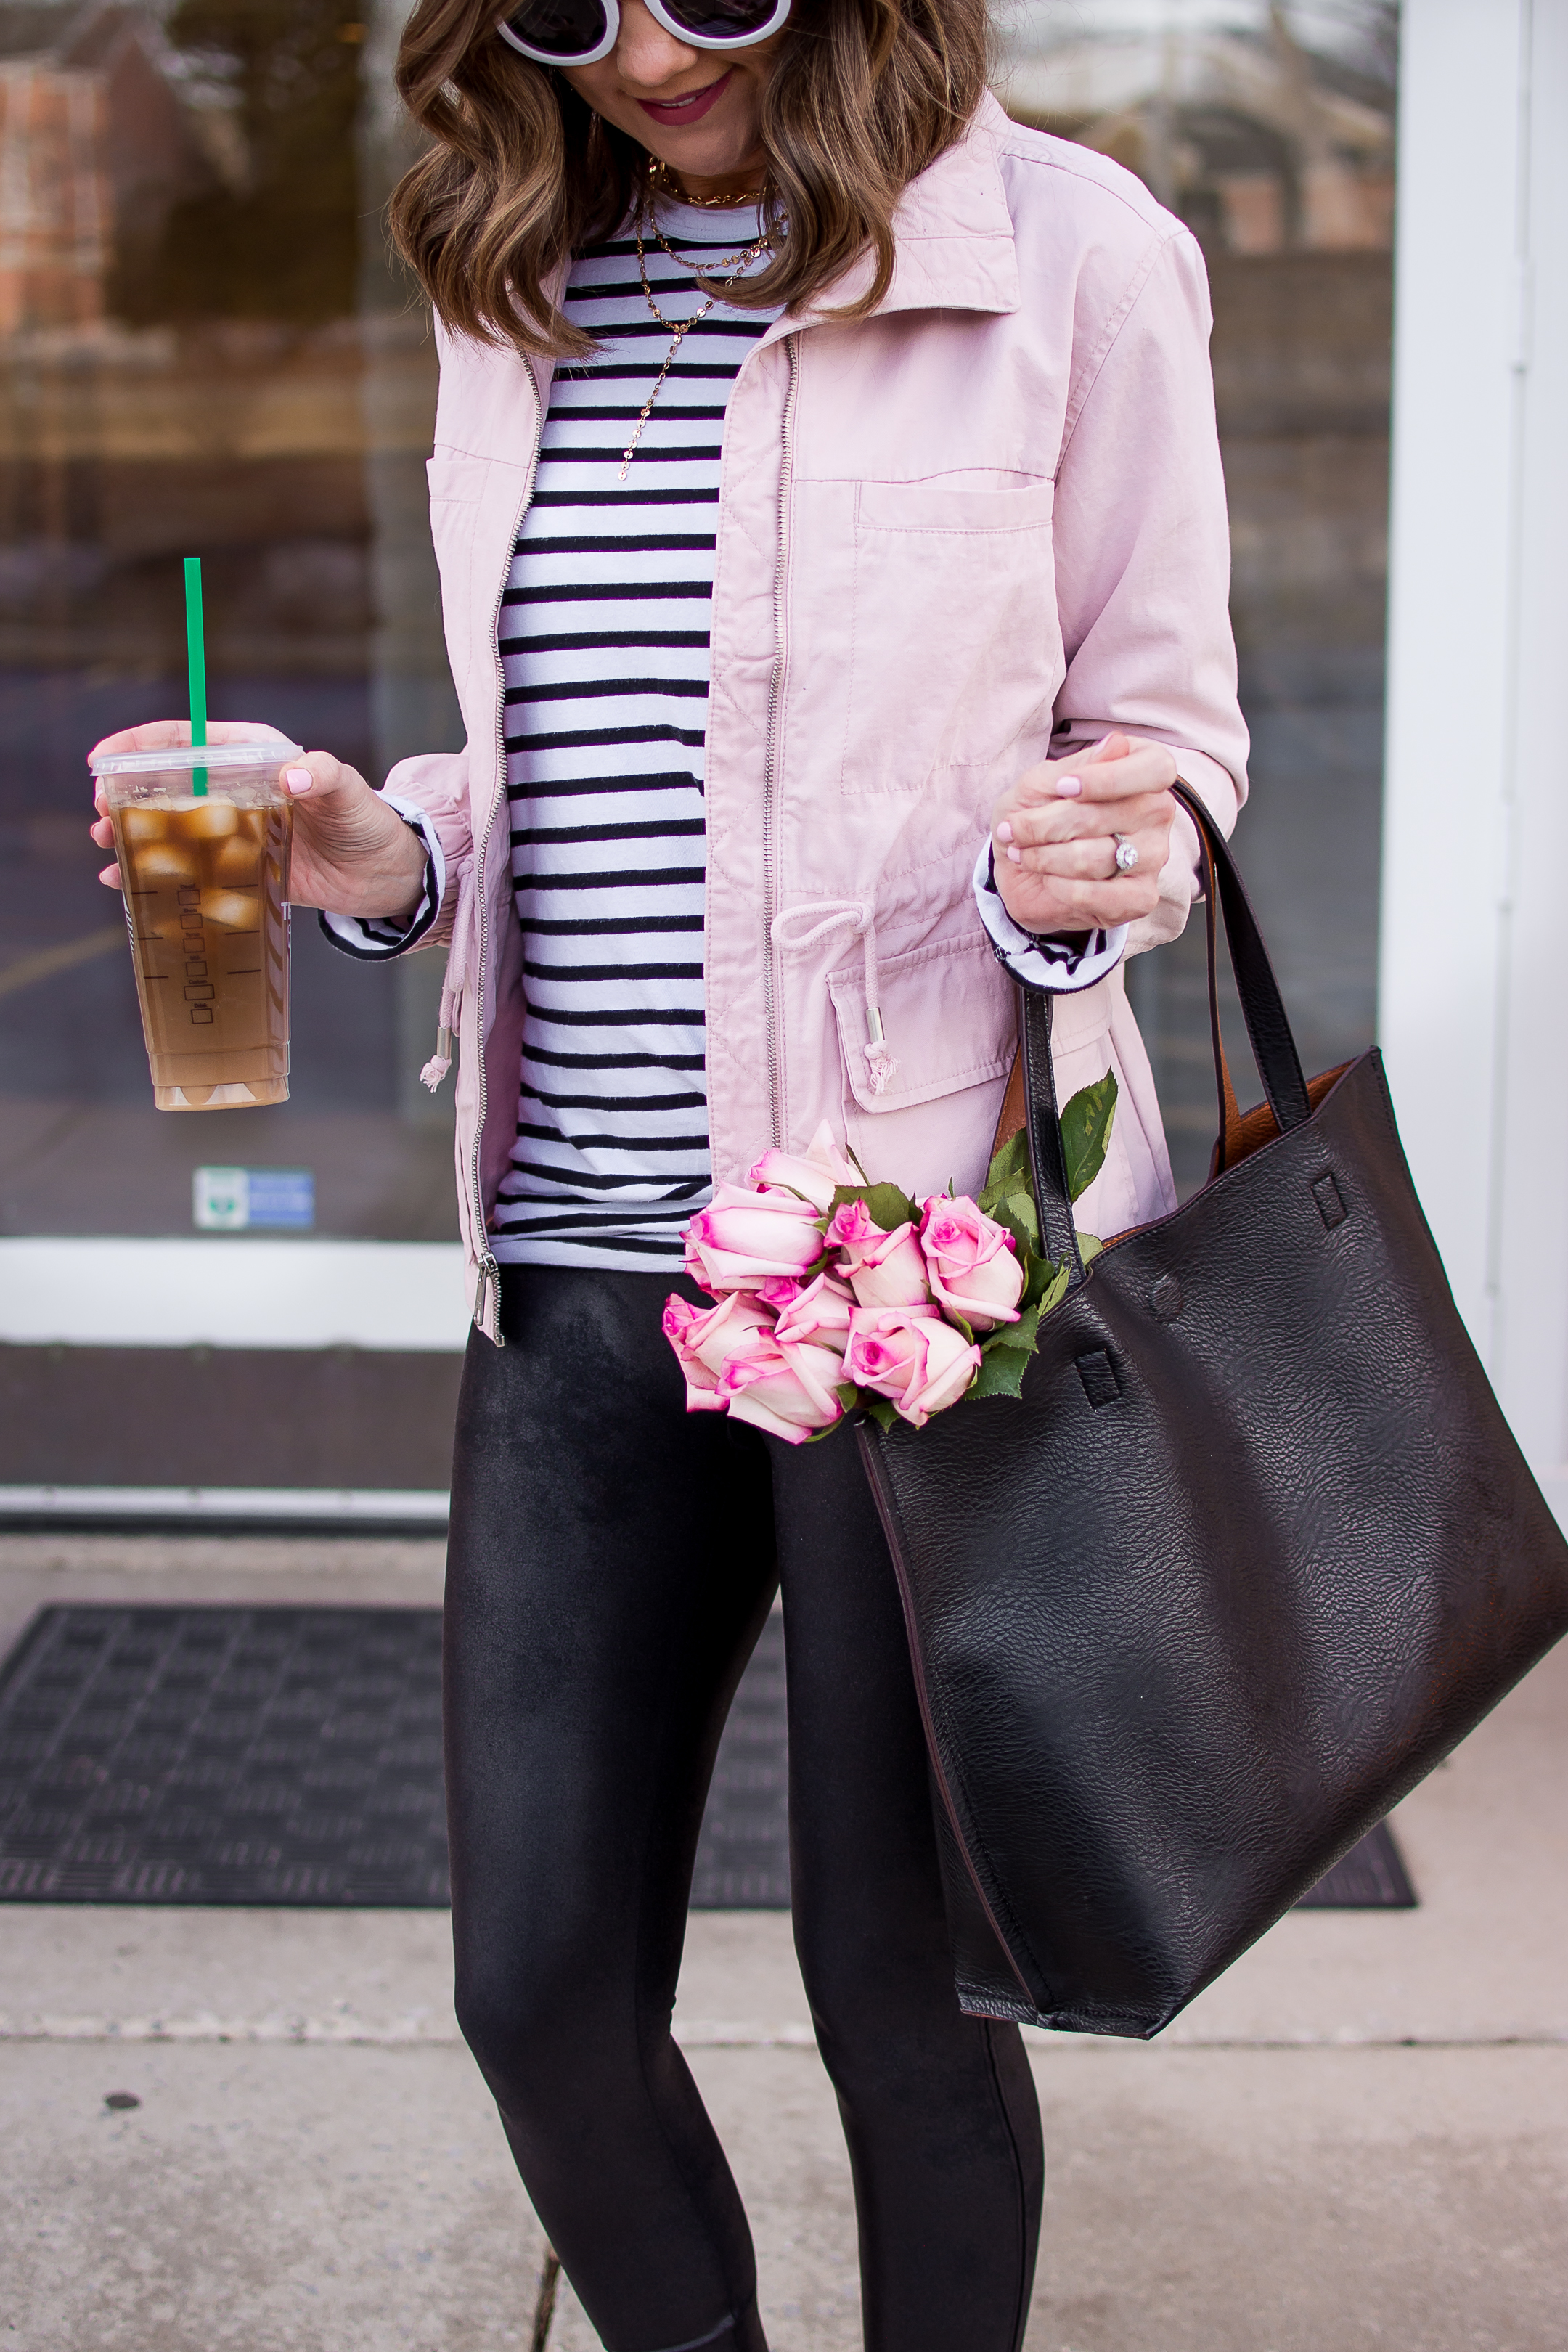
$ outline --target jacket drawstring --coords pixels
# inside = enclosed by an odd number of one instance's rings
[[[847,929],[862,940],[864,949],[866,1015],[868,1041],[863,1048],[868,1062],[871,1094],[879,1097],[887,1091],[900,1066],[886,1041],[880,1012],[876,929],[872,907],[864,900],[821,901],[805,903],[777,913],[770,928],[771,941],[784,953],[805,950],[837,930]],[[797,925],[809,922],[813,927],[802,931]]]
[[[440,999],[436,1054],[420,1068],[419,1080],[434,1094],[438,1090],[451,1066],[454,1032],[458,1022],[459,1003],[467,984],[469,934],[471,924],[478,858],[467,866],[460,882]]]

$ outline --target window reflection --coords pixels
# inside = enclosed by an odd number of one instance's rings
[[[435,373],[426,324],[386,260],[376,216],[401,159],[390,79],[400,0],[0,1],[0,1232],[189,1232],[194,1169],[236,1163],[313,1171],[319,1230],[419,1239],[452,1233],[448,1108],[416,1087],[433,1024],[439,958],[416,959],[393,977],[330,955],[308,921],[297,925],[292,1102],[274,1112],[161,1118],[153,1111],[119,905],[100,888],[85,833],[84,749],[107,729],[184,707],[180,556],[204,556],[214,715],[264,719],[380,774],[403,753],[457,741],[424,504]],[[1003,23],[1001,89],[1015,114],[1116,157],[1184,217],[1205,247],[1215,291],[1216,383],[1235,539],[1233,608],[1256,755],[1241,845],[1315,1066],[1357,1052],[1372,1034],[1381,755],[1395,18],[1384,1],[1017,0]],[[1155,1056],[1184,1189],[1202,1175],[1211,1133],[1196,930],[1130,976]]]
[[[1329,1067],[1371,1043],[1374,1009],[1381,796],[1397,12],[1386,0],[1327,0],[1286,7],[1252,0],[1033,0],[1007,15],[1001,92],[1016,116],[1114,156],[1186,221],[1205,247],[1215,302],[1214,365],[1233,534],[1233,613],[1252,749],[1252,799],[1243,816],[1237,848],[1277,961],[1309,1067]],[[1128,979],[1156,1066],[1180,1189],[1190,1192],[1205,1173],[1215,1124],[1200,925],[1172,948],[1133,962]],[[1245,1035],[1236,1035],[1232,1059],[1247,1067]]]
[[[160,1118],[152,1109],[123,933],[84,835],[84,751],[106,729],[184,709],[181,556],[203,556],[213,716],[262,719],[379,774],[403,752],[455,740],[422,498],[435,377],[426,326],[388,272],[374,215],[393,168],[389,100],[365,106],[373,68],[386,88],[395,25],[347,0],[184,0],[171,8],[17,0],[0,7],[0,800],[5,948],[0,952],[0,1230],[189,1232],[193,1168],[227,1162],[313,1170],[320,1230],[424,1239],[452,1233],[447,1108],[416,1087],[439,972],[362,973],[326,950],[308,920],[296,925],[292,1101],[279,1111]]]

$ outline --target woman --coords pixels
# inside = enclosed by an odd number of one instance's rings
[[[459,1033],[458,1191],[476,1304],[457,1428],[447,1629],[447,1750],[458,2010],[540,2216],[610,2352],[763,2346],[749,2231],[731,2175],[669,2028],[695,1843],[718,1736],[742,1665],[781,1582],[788,1653],[794,1922],[818,2041],[841,2105],[858,2204],[866,2344],[881,2352],[1014,2352],[1026,2326],[1042,2191],[1038,2111],[1017,2031],[956,2007],[918,1715],[889,1563],[850,1440],[796,1449],[713,1416],[689,1418],[659,1320],[689,1214],[772,1144],[800,1150],[824,1118],[870,1170],[918,1192],[980,1183],[1016,1036],[1010,961],[1059,986],[1058,1076],[1068,1090],[1113,1065],[1122,1086],[1110,1160],[1081,1214],[1109,1233],[1174,1204],[1150,1075],[1122,991],[1121,957],[1178,932],[1194,891],[1194,839],[1168,792],[1179,771],[1229,826],[1244,789],[1202,262],[1188,235],[1115,165],[1008,122],[986,92],[983,0],[524,0],[499,25],[492,0],[420,0],[405,35],[398,81],[433,143],[397,193],[394,222],[436,308],[443,363],[431,513],[468,750],[405,761],[380,796],[324,751],[287,772],[298,803],[293,891],[360,955],[451,938],[445,1017]]]

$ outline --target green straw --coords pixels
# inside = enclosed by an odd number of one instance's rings
[[[205,747],[207,742],[206,688],[201,568],[199,556],[184,559],[192,747]],[[193,772],[194,795],[204,798],[208,793],[206,768],[197,768]]]

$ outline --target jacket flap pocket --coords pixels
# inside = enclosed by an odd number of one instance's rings
[[[489,460],[466,454],[438,451],[426,462],[429,495],[432,500],[449,500],[479,505],[484,498],[490,472]]]
[[[984,938],[947,940],[879,962],[879,983],[885,1039],[897,1066],[884,1092],[874,1093],[867,1056],[866,987],[863,963],[829,975],[828,985],[836,1014],[843,1058],[853,1095],[861,1108],[872,1114],[903,1109],[994,1079],[1010,1068],[1016,1049],[1016,1027],[1013,989]]]
[[[1055,495],[1054,481],[1044,479],[1002,489],[952,487],[941,480],[898,483],[864,480],[858,486],[856,509],[857,533],[889,531],[942,535],[990,534],[1046,529],[1052,521]]]

